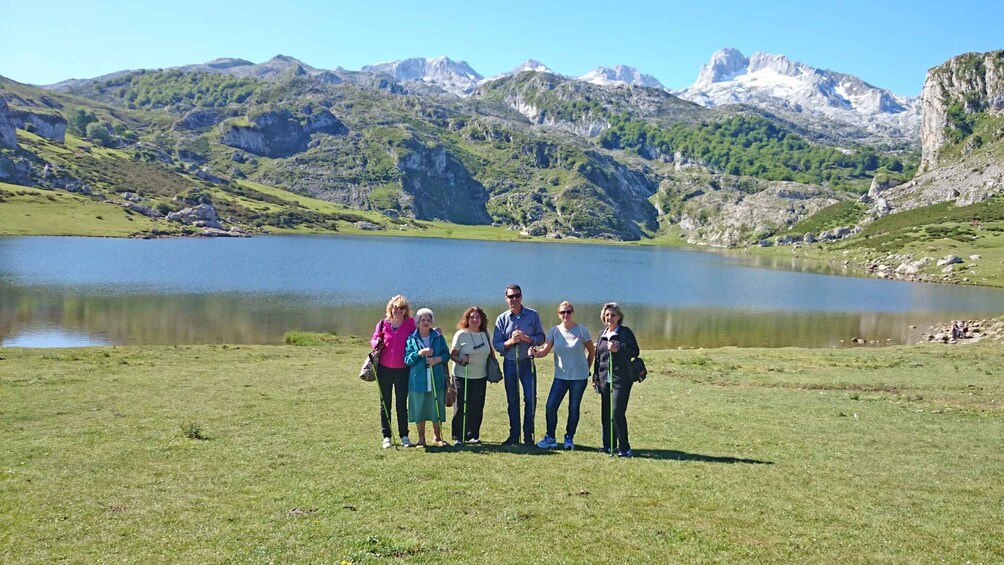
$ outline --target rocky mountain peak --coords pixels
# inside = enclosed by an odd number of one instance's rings
[[[714,83],[721,82],[733,79],[737,74],[744,72],[749,64],[749,60],[738,50],[734,48],[726,48],[715,52],[708,63],[702,66],[697,79],[691,88],[708,86]]]
[[[853,75],[815,68],[802,62],[794,61],[784,55],[756,52],[747,58],[736,49],[728,48],[715,52],[691,86],[676,93],[680,97],[708,107],[730,104],[745,104],[766,109],[818,132],[825,137],[835,121],[846,128],[851,137],[877,142],[916,143],[920,125],[920,109],[916,98],[905,97],[871,85]]]
[[[472,68],[464,61],[454,61],[447,57],[443,56],[430,59],[418,57],[363,66],[361,71],[371,73],[385,73],[404,81],[416,81],[432,83],[437,85],[448,91],[461,96],[467,96],[471,94],[483,77]]]
[[[236,67],[247,66],[253,65],[253,63],[244,59],[234,58],[218,58],[203,64],[206,66],[213,69],[217,69],[222,71]]]
[[[811,74],[817,70],[802,63],[794,62],[784,55],[771,54],[763,52],[755,52],[749,57],[747,71],[750,73],[765,71],[773,72],[781,76],[794,77]]]
[[[553,73],[555,72],[544,64],[534,59],[528,59],[520,65],[511,70],[508,74],[516,74],[528,71]]]
[[[579,77],[579,80],[599,85],[621,84],[654,88],[664,88],[662,84],[653,76],[642,73],[633,67],[622,65],[617,65],[612,68],[601,66]]]

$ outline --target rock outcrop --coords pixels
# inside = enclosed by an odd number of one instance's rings
[[[64,143],[67,126],[67,120],[58,114],[52,113],[33,112],[25,109],[12,109],[11,114],[17,127],[31,132],[44,138],[60,143]]]
[[[842,197],[834,191],[823,187],[786,182],[763,182],[764,188],[752,194],[747,194],[730,186],[708,187],[684,202],[679,224],[686,234],[690,243],[724,247],[728,247],[754,239],[761,240],[790,226],[824,208],[840,201]],[[850,231],[834,230],[825,236],[827,240],[838,239],[847,235]],[[805,234],[802,240],[805,244],[822,240],[813,234]],[[780,244],[791,243],[787,240],[778,240]]]
[[[0,148],[18,148],[16,134],[16,126],[14,118],[5,100],[0,96]]]
[[[287,109],[264,111],[248,116],[249,125],[224,124],[220,140],[223,144],[241,149],[257,155],[271,157],[286,157],[307,150],[312,133],[324,133],[335,135],[345,135],[349,129],[337,118],[327,110],[316,110],[308,116],[299,116]]]
[[[1004,50],[985,53],[969,53],[957,56],[943,64],[928,71],[921,95],[922,121],[921,132],[922,160],[920,170],[925,172],[938,166],[940,149],[948,140],[951,129],[965,126],[957,122],[968,114],[979,112],[1004,113]]]
[[[222,230],[217,211],[212,205],[203,203],[196,206],[183,209],[179,211],[170,213],[166,216],[166,220],[201,227]]]
[[[416,140],[409,140],[404,147],[396,152],[397,166],[401,173],[401,185],[405,196],[401,207],[410,207],[415,218],[430,220],[446,220],[461,224],[488,224],[492,221],[485,207],[489,195],[484,186],[472,178],[466,168],[442,146],[428,147]]]

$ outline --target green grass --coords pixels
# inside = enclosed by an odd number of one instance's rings
[[[56,235],[124,237],[156,227],[162,230],[170,229],[163,222],[156,223],[144,216],[132,212],[115,205],[102,203],[89,198],[61,191],[54,191],[0,183],[0,235]]]
[[[709,350],[645,352],[652,376],[633,391],[629,416],[635,460],[612,459],[596,451],[599,415],[596,395],[586,393],[576,452],[499,448],[506,426],[502,386],[489,386],[482,448],[382,451],[376,419],[376,388],[355,376],[367,345],[347,336],[322,347],[260,346],[125,347],[48,350],[0,349],[0,561],[7,563],[96,562],[378,562],[387,561],[495,563],[794,563],[994,563],[1004,560],[1001,486],[1004,482],[1004,355],[998,346],[927,346],[834,350]],[[544,361],[540,365],[538,434],[552,368]]]

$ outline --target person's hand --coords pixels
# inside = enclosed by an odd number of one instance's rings
[[[511,336],[511,340],[514,345],[523,341],[523,332],[519,329],[515,329]]]
[[[615,353],[619,351],[620,345],[619,341],[617,341],[613,340],[609,342],[609,349],[611,353]]]
[[[466,366],[469,364],[469,354],[465,354],[462,359],[461,364],[461,365]]]
[[[429,346],[425,348],[421,349],[418,353],[420,356],[429,357],[432,355],[432,350]]]
[[[538,351],[535,347],[531,346],[528,350],[528,354],[531,358],[535,358],[538,357],[539,352]]]

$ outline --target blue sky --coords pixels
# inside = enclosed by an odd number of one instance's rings
[[[592,1],[413,1],[371,0],[364,2],[312,1],[289,2],[188,0],[119,2],[0,0],[0,38],[0,75],[25,83],[47,84],[70,78],[88,78],[124,69],[161,68],[232,56],[260,63],[277,54],[291,55],[314,67],[358,70],[362,65],[417,56],[464,60],[485,77],[506,71],[532,56],[560,73],[579,76],[598,66],[631,65],[674,89],[689,85],[715,50],[735,46],[747,56],[756,51],[783,54],[809,65],[854,74],[877,86],[910,96],[919,95],[927,69],[963,52],[1004,49],[1004,2],[999,0],[921,1],[892,0],[812,1]]]

